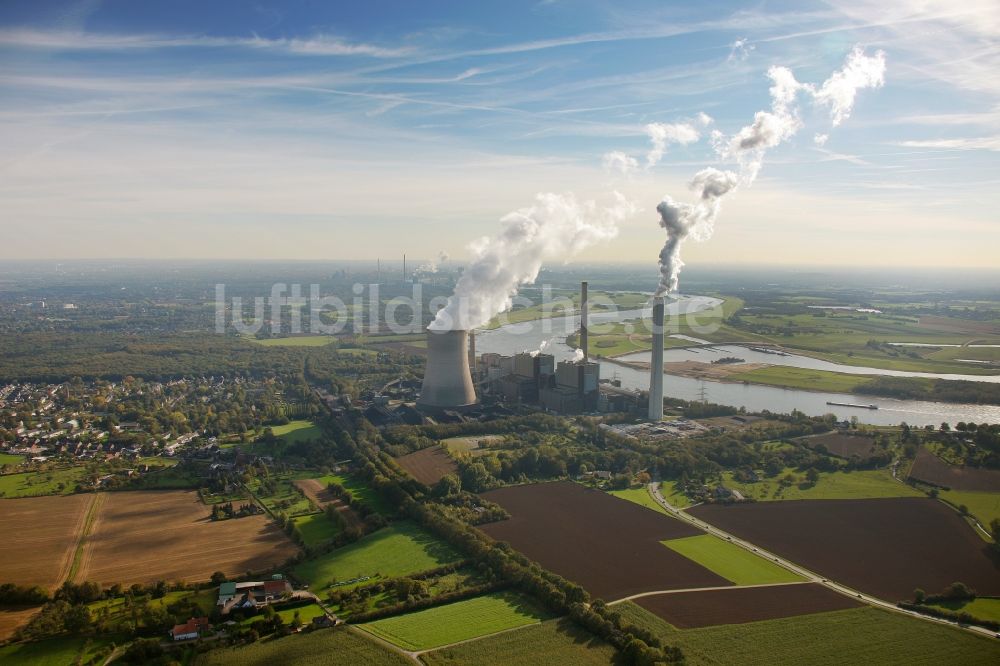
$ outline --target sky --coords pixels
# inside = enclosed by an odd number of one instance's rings
[[[768,69],[787,66],[799,81],[821,85],[855,48],[885,53],[884,86],[859,91],[848,118],[835,125],[829,107],[802,103],[800,131],[767,153],[757,179],[725,197],[711,239],[684,245],[687,264],[997,267],[1000,228],[1000,5],[994,0],[704,3],[591,1],[397,2],[118,0],[68,2],[5,0],[0,5],[0,259],[135,257],[255,259],[343,259],[451,256],[455,262],[470,257],[470,243],[499,231],[501,218],[548,191],[606,203],[620,191],[636,212],[619,223],[617,235],[582,250],[580,261],[655,262],[665,236],[656,207],[664,196],[692,200],[688,181],[704,167],[731,167],[712,142],[712,132],[733,136],[770,105]],[[650,123],[695,127],[698,140],[667,141],[661,156],[651,156]]]

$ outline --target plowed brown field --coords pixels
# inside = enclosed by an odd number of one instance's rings
[[[937,593],[955,581],[962,581],[984,595],[1000,595],[1000,559],[956,512],[941,502],[927,498],[893,498],[854,500],[803,500],[726,505],[701,505],[687,510],[694,516],[840,583],[892,602],[911,597],[915,587]]]
[[[276,524],[263,515],[213,522],[210,518],[210,509],[201,502],[194,491],[131,491],[108,493],[105,503],[84,543],[83,555],[76,581],[94,581],[105,585],[113,583],[148,583],[160,580],[205,581],[217,570],[232,576],[281,564],[298,550]]]
[[[676,627],[683,629],[728,624],[735,624],[788,617],[858,607],[860,603],[818,584],[811,583],[671,593],[638,598],[633,601]]]
[[[484,497],[500,505],[511,514],[511,519],[482,526],[482,530],[495,539],[508,542],[516,549],[548,569],[582,586],[597,598],[612,600],[647,591],[731,585],[728,581],[664,546],[660,541],[701,534],[699,530],[667,516],[622,499],[570,482],[555,482],[503,488],[483,493]]]
[[[967,467],[960,467],[948,464],[926,449],[921,447],[918,451],[910,473],[911,478],[941,487],[957,490],[971,491],[1000,492],[1000,471]]]
[[[69,571],[88,507],[95,498],[94,493],[73,495],[0,500],[0,534],[5,535],[0,541],[0,581],[32,586],[37,585],[50,589],[60,586]]]
[[[863,461],[873,456],[874,448],[874,439],[870,437],[848,435],[841,433],[830,433],[822,435],[802,438],[800,441],[807,446],[814,449],[820,445],[824,446],[829,453],[842,458],[849,459],[854,454]]]
[[[312,502],[322,509],[330,505],[336,506],[336,510],[342,515],[349,526],[357,527],[361,526],[362,521],[356,513],[330,490],[318,479],[294,480],[294,485],[300,489]]]
[[[457,465],[445,451],[440,446],[433,446],[396,458],[396,462],[413,477],[422,483],[429,486],[436,484],[440,479],[449,474],[456,474],[458,470]]]

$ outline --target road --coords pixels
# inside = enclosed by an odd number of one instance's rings
[[[790,561],[780,557],[752,543],[739,538],[712,525],[704,522],[671,505],[661,494],[658,482],[651,482],[647,487],[652,498],[671,515],[700,529],[768,559],[814,583],[820,584],[834,591],[875,607],[910,616],[925,621],[953,626],[978,635],[995,638],[997,633],[985,628],[959,624],[949,620],[937,618],[900,608],[894,604],[860,592],[839,583],[834,582]]]

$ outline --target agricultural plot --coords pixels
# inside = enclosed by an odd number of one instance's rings
[[[725,579],[663,546],[661,541],[701,534],[699,530],[674,519],[596,490],[591,490],[570,481],[507,487],[483,493],[484,497],[498,504],[510,513],[511,519],[479,527],[494,539],[506,542],[547,569],[581,585],[596,597],[612,600],[647,591],[729,585]]]
[[[457,474],[458,468],[454,460],[439,446],[433,446],[396,458],[396,462],[408,473],[417,480],[428,486],[436,484],[440,479],[449,474]]]
[[[10,537],[0,540],[0,561],[2,565],[1,581],[25,585],[38,585],[52,590],[60,585],[69,573],[88,509],[96,497],[92,493],[75,495],[0,500],[0,532]]]
[[[259,339],[251,337],[245,338],[261,346],[277,347],[312,347],[325,346],[334,342],[336,338],[333,336],[319,335],[313,336],[303,336]]]
[[[815,449],[823,448],[829,453],[840,458],[849,459],[854,455],[861,460],[866,460],[872,457],[875,452],[874,439],[870,437],[849,435],[836,432],[816,436],[802,437],[799,441],[810,448]]]
[[[971,600],[948,601],[936,602],[928,605],[961,613],[966,612],[978,619],[991,621],[1000,622],[1000,598],[992,597],[978,597],[970,601]]]
[[[665,509],[653,499],[646,487],[636,489],[634,488],[623,490],[608,491],[610,494],[621,499],[624,499],[657,512],[669,515],[666,509]]]
[[[278,425],[271,428],[273,434],[289,443],[293,443],[304,440],[313,439],[319,439],[322,435],[322,429],[309,420],[293,420],[286,424]]]
[[[944,488],[962,491],[1000,492],[1000,470],[992,470],[951,465],[943,461],[925,448],[921,447],[918,451],[910,472],[910,478]]]
[[[633,601],[679,629],[697,628],[727,624],[738,624],[860,607],[860,603],[818,584],[808,583],[672,593],[647,596],[638,598]]]
[[[900,498],[896,499],[769,502],[729,505],[702,505],[688,510],[696,517],[840,583],[890,601],[909,599],[915,587],[938,592],[957,580],[961,581],[984,594],[1000,593],[1000,562],[990,548],[955,511],[940,502],[926,498]]]
[[[352,497],[366,505],[375,512],[385,515],[392,513],[393,509],[379,494],[360,478],[353,474],[346,473],[330,474],[315,479],[324,489],[331,483],[337,483],[350,492]]]
[[[338,627],[267,641],[257,642],[247,646],[216,649],[198,656],[194,663],[197,666],[270,666],[274,664],[295,664],[299,666],[354,666],[361,665],[412,666],[412,661],[361,634],[346,627]]]
[[[798,500],[869,499],[903,497],[923,497],[924,494],[909,486],[894,479],[888,470],[841,471],[829,473],[823,472],[815,484],[808,483],[804,473],[787,467],[777,476],[750,483],[736,481],[731,473],[724,473],[726,487],[738,489],[745,497],[760,501]],[[789,482],[784,481],[789,475],[793,480]]]
[[[513,666],[536,666],[541,663],[550,666],[606,666],[615,662],[617,651],[610,645],[590,634],[568,619],[548,620],[539,624],[422,654],[420,659],[430,666],[463,666],[469,664],[503,664]]]
[[[215,522],[210,520],[210,509],[200,502],[196,493],[187,491],[134,491],[109,493],[89,535],[85,538],[83,552],[76,579],[102,583],[147,583],[163,580],[205,581],[217,570],[231,576],[251,571],[261,571],[281,564],[298,551],[272,520],[260,515]]]
[[[305,546],[309,547],[325,543],[333,539],[339,531],[336,525],[323,513],[314,513],[301,516],[297,516],[292,519],[296,530]]]
[[[402,576],[432,569],[460,559],[459,555],[451,547],[409,522],[399,522],[368,535],[356,542],[300,564],[294,570],[296,577],[309,583],[313,589],[321,589],[342,581],[358,581],[354,585],[376,579]]]
[[[0,642],[5,641],[13,636],[17,629],[25,625],[35,614],[39,612],[40,607],[19,607],[15,608],[7,607],[0,607]]]
[[[648,629],[667,643],[681,647],[689,666],[733,664],[737,654],[739,664],[746,666],[770,666],[774,664],[808,664],[812,666],[840,666],[846,663],[891,666],[958,664],[965,666],[986,666],[1000,661],[1000,641],[972,635],[958,629],[868,607],[741,624],[679,630],[637,605],[628,602],[614,606],[628,621]]]
[[[994,493],[946,490],[942,490],[938,496],[957,508],[964,506],[968,512],[978,520],[988,530],[993,520],[1000,520],[1000,492]]]
[[[0,497],[7,498],[34,497],[59,494],[63,495],[73,493],[77,485],[86,475],[86,470],[82,465],[42,472],[25,472],[0,476]]]
[[[514,593],[498,593],[470,599],[379,620],[359,626],[365,630],[404,649],[411,651],[425,650],[540,622],[550,616],[525,597]]]
[[[665,541],[664,545],[676,552],[694,561],[736,585],[757,585],[795,582],[803,580],[800,576],[743,548],[708,534]]]
[[[60,637],[37,642],[15,644],[0,648],[0,662],[8,666],[61,666],[65,664],[80,664],[103,663],[103,658],[110,654],[112,648],[110,639],[77,637]]]
[[[348,525],[360,526],[361,520],[357,513],[339,498],[319,479],[302,479],[294,481],[294,485],[298,488],[319,508],[325,510],[327,506],[332,505],[336,506],[336,510],[343,516]]]
[[[503,441],[503,435],[481,435],[477,436],[460,436],[441,440],[440,444],[444,446],[452,453],[468,453],[475,457],[487,453],[489,446]]]

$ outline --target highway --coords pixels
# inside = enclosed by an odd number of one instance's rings
[[[933,617],[898,607],[894,604],[858,591],[823,577],[801,566],[703,521],[671,505],[662,495],[659,488],[659,482],[650,482],[647,487],[652,498],[671,515],[700,529],[768,559],[808,580],[822,585],[834,591],[875,607],[910,616],[925,621],[948,625],[985,637],[997,638],[996,632],[982,627],[960,624],[946,619]]]

